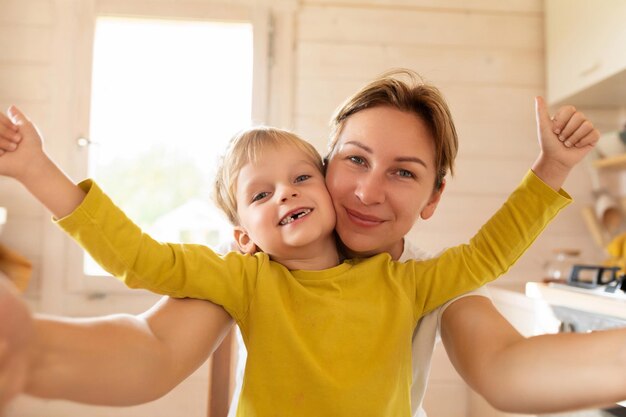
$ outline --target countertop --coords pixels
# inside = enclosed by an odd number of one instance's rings
[[[582,289],[561,284],[548,284],[536,282],[530,282],[526,284],[526,295],[531,298],[536,299],[540,299],[551,305],[566,307],[582,311],[614,317],[626,320],[626,296],[603,293],[599,291]]]

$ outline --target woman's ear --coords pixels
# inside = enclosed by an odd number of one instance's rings
[[[244,228],[240,226],[236,226],[234,229],[234,239],[238,246],[240,251],[243,253],[252,255],[258,251],[256,244],[252,240],[249,235]]]
[[[426,206],[421,210],[420,217],[425,220],[429,219],[434,213],[440,200],[446,185],[445,179],[443,179],[440,186],[437,190],[434,190]]]

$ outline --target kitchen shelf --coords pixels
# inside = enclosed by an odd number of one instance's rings
[[[620,155],[604,158],[598,159],[593,161],[593,166],[598,169],[626,169],[626,153]]]

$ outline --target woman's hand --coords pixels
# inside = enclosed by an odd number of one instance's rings
[[[25,389],[30,361],[30,349],[33,339],[33,318],[27,306],[19,297],[15,288],[4,278],[0,278],[0,413],[12,399]]]

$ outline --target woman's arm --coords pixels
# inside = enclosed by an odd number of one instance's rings
[[[140,316],[120,315],[99,318],[77,319],[42,317],[36,319],[34,344],[31,356],[31,366],[27,381],[26,392],[39,397],[64,399],[86,403],[104,405],[134,405],[154,400],[166,394],[200,366],[219,345],[232,325],[232,319],[221,307],[206,301],[187,299],[181,300],[165,298],[150,310]]]
[[[626,329],[579,334],[572,333],[535,336],[527,339],[514,329],[486,297],[471,297],[460,298],[451,304],[442,315],[441,335],[449,357],[459,373],[467,383],[493,406],[504,411],[520,413],[544,413],[611,405],[626,398]]]
[[[7,279],[0,277],[0,416],[4,406],[23,390],[28,372],[29,359],[28,348],[32,345],[33,335],[34,335],[32,317],[27,306],[19,297],[16,289]]]

